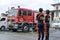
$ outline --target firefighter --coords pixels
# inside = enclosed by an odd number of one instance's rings
[[[49,16],[50,11],[48,10],[46,10],[45,22],[46,24],[46,39],[44,40],[49,40],[49,31],[50,23],[49,25],[50,15]]]
[[[44,38],[44,22],[43,24],[44,19],[44,15],[42,11],[44,10],[41,8],[39,8],[39,12],[37,16],[36,16],[38,23],[38,40],[40,40],[40,38],[43,40]],[[42,34],[42,38],[41,36]]]

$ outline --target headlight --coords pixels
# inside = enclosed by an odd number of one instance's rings
[[[13,23],[12,22],[8,22],[8,25],[13,25]]]
[[[18,24],[13,25],[16,26],[18,26]]]
[[[12,28],[16,28],[18,27],[14,27]]]
[[[18,24],[14,24],[13,28],[16,28],[17,30]]]

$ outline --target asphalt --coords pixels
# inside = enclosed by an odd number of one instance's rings
[[[0,31],[0,40],[37,40],[38,37],[37,32],[31,32],[25,33],[21,32],[17,32],[5,31]],[[50,38],[48,39],[53,40],[60,40],[60,30],[58,28],[57,30],[52,28],[50,30]],[[44,37],[44,39],[45,39],[45,38]]]

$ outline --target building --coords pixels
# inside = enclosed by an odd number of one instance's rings
[[[60,20],[60,3],[55,3],[57,4],[52,4],[52,5],[54,8],[53,12],[55,13],[51,14],[55,17],[53,19],[55,20],[56,19]]]

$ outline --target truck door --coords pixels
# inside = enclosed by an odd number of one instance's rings
[[[28,14],[27,18],[28,22],[33,22],[34,16],[34,15],[32,11],[28,11],[28,13],[26,14]]]
[[[27,14],[26,10],[22,10],[22,8],[19,12],[19,20],[20,22],[27,21],[27,20],[26,17],[27,19]]]

